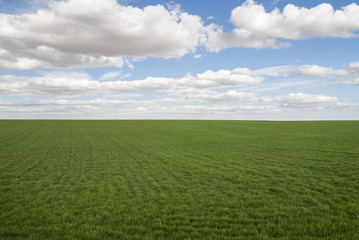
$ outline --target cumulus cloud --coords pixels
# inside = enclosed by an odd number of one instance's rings
[[[275,39],[271,38],[266,38],[257,34],[244,29],[237,28],[232,30],[231,32],[224,32],[222,28],[214,25],[213,30],[208,32],[208,40],[206,44],[206,48],[210,51],[217,52],[224,48],[235,47],[240,47],[255,48],[259,49],[264,48],[272,48],[276,49],[281,48],[286,48],[292,46],[288,43],[280,42]]]
[[[282,96],[275,96],[277,97],[268,96],[262,97],[261,100],[266,103],[279,103],[281,107],[292,108],[312,108],[319,109],[330,106],[335,106],[340,101],[335,97],[334,97],[323,95],[318,95],[299,93],[290,93],[290,94]]]
[[[19,79],[19,77],[11,75],[1,75],[0,78],[0,82],[9,82],[14,81]]]
[[[359,6],[355,3],[345,6],[340,10],[334,10],[330,4],[324,3],[312,8],[298,7],[292,4],[286,5],[281,13],[279,9],[275,8],[272,12],[267,13],[262,5],[258,5],[252,0],[248,0],[243,5],[236,8],[232,11],[231,22],[236,26],[258,34],[263,36],[276,38],[293,39],[303,39],[323,37],[354,37],[354,32],[359,30]]]
[[[349,67],[351,70],[359,72],[359,62],[352,62],[354,63],[350,63],[349,66]]]
[[[59,118],[66,112],[66,118],[86,117],[87,118],[153,118],[183,118],[187,119],[191,118],[224,119],[235,118],[240,116],[247,117],[248,113],[261,114],[277,113],[278,111],[275,106],[267,106],[245,105],[236,106],[216,105],[193,105],[189,104],[179,105],[175,105],[173,99],[162,99],[145,101],[121,100],[101,98],[101,99],[84,100],[74,99],[58,99],[36,100],[28,100],[4,101],[0,100],[0,111],[5,116],[17,116],[21,118],[27,117],[34,118]]]
[[[222,27],[215,24],[204,25],[201,17],[183,12],[178,4],[147,6],[143,8],[121,5],[115,0],[73,0],[61,1],[49,0],[47,7],[30,14],[0,14],[0,69],[16,69],[27,70],[45,67],[68,68],[84,67],[113,66],[121,68],[125,64],[133,68],[128,58],[141,58],[152,57],[177,58],[189,53],[194,53],[199,46],[205,45],[209,51],[218,51],[224,48],[233,47],[268,48],[282,48],[291,46],[288,42],[283,42],[278,39],[288,39],[293,40],[326,37],[355,37],[359,28],[359,5],[353,3],[335,11],[330,4],[320,4],[313,8],[298,7],[292,4],[286,5],[282,12],[277,8],[267,13],[262,5],[249,0],[232,10],[230,21],[235,26],[231,32],[225,32]]]
[[[205,28],[199,16],[189,14],[181,11],[177,5],[173,8],[166,8],[162,5],[148,6],[142,9],[136,7],[119,5],[116,0],[69,0],[67,1],[49,1],[49,6],[32,14],[13,15],[9,14],[0,14],[0,68],[33,69],[43,67],[71,67],[112,66],[121,67],[124,63],[122,56],[143,57],[163,57],[167,58],[180,57],[195,50],[197,46],[205,41]]]
[[[276,48],[289,47],[289,43],[279,41],[276,39],[287,39],[294,40],[315,38],[332,37],[347,38],[357,36],[356,32],[359,31],[359,6],[355,3],[342,7],[340,10],[334,10],[330,4],[324,3],[312,8],[298,7],[292,4],[286,5],[282,12],[277,8],[270,12],[266,12],[262,4],[258,4],[252,0],[247,0],[246,2],[232,10],[230,21],[236,27],[230,32],[224,32],[220,29],[213,31],[209,34],[209,39],[207,44],[207,48],[212,51],[217,51],[223,48],[230,47]]]
[[[57,49],[44,46],[37,46],[32,44],[28,44],[25,40],[20,40],[0,38],[0,68],[4,69],[8,69],[31,70],[46,67],[66,68],[89,67],[113,66],[121,68],[124,64],[123,58],[118,56],[106,56],[99,54],[81,54],[74,52],[62,52]],[[1,31],[0,36],[1,38]]]
[[[54,98],[52,99],[43,99],[39,100],[31,99],[27,99],[8,101],[0,100],[0,111],[3,117],[10,116],[10,118],[18,117],[21,118],[70,118],[77,118],[81,117],[88,118],[127,118],[132,118],[138,114],[144,114],[145,112],[140,110],[141,108],[159,112],[161,108],[163,113],[167,109],[166,104],[172,102],[172,99],[167,98],[163,98],[151,100],[125,100],[101,98],[89,99],[71,99]]]
[[[202,115],[222,114],[231,115],[241,112],[254,112],[258,111],[263,112],[276,110],[271,106],[256,106],[252,105],[236,106],[214,105],[214,106],[192,105],[185,105],[178,107],[178,111],[179,110],[189,114]]]
[[[87,94],[102,92],[129,92],[143,90],[166,91],[177,89],[190,88],[213,88],[233,86],[252,84],[256,84],[264,80],[262,77],[253,75],[251,70],[246,68],[238,68],[231,70],[220,70],[216,72],[209,70],[205,72],[194,75],[188,75],[182,78],[174,78],[148,77],[142,80],[122,81],[124,80],[108,81],[101,81],[117,76],[119,72],[110,72],[104,75],[98,80],[93,80],[90,78],[86,78],[86,75],[76,72],[69,73],[69,76],[62,76],[63,72],[57,71],[53,73],[42,73],[46,76],[34,77],[19,77],[8,75],[4,76],[0,76],[0,80],[5,79],[0,82],[0,94],[54,94],[66,95]]]
[[[346,71],[341,69],[335,70],[329,67],[324,67],[317,65],[303,65],[299,67],[299,70],[301,74],[306,75],[319,77],[328,78],[334,78],[338,77],[347,76],[349,73]]]
[[[3,117],[16,118],[77,118],[81,117],[86,118],[162,118],[188,118],[223,119],[315,119],[322,115],[315,115],[319,110],[326,113],[335,112],[338,117],[338,111],[345,113],[356,111],[359,105],[351,103],[341,103],[334,97],[322,95],[315,95],[299,93],[293,93],[282,96],[268,96],[260,98],[250,99],[251,102],[235,103],[233,104],[215,99],[214,103],[211,98],[209,103],[184,101],[178,98],[168,98],[164,97],[150,100],[143,100],[108,98],[104,97],[91,99],[85,99],[82,97],[77,97],[63,98],[59,96],[47,99],[34,99],[27,97],[21,99],[11,100],[0,100],[0,111]]]
[[[188,76],[182,79],[182,84],[192,87],[201,88],[208,88],[226,86],[234,86],[248,84],[255,84],[259,83],[265,79],[259,76],[253,75],[251,70],[247,68],[236,68],[232,70],[220,70],[216,72],[211,70],[205,72],[200,74],[196,74],[196,77]]]
[[[124,100],[114,99],[98,98],[86,100],[82,99],[59,99],[49,99],[35,100],[31,99],[12,101],[6,101],[0,100],[0,106],[18,106],[22,107],[27,106],[75,106],[73,105],[80,106],[91,106],[99,108],[103,107],[118,106],[126,106],[133,105],[150,106],[159,103],[173,102],[173,99],[167,98],[163,98],[151,100],[144,101],[136,100]]]
[[[304,75],[330,79],[333,79],[337,81],[334,83],[341,84],[345,84],[358,85],[359,83],[359,62],[352,62],[354,63],[350,63],[348,68],[338,69],[334,69],[330,67],[325,67],[317,65],[303,65],[299,67],[299,72]]]
[[[213,102],[223,102],[242,101],[253,101],[257,99],[256,94],[252,92],[239,92],[235,90],[231,90],[224,92],[219,92],[208,89],[185,89],[182,93],[185,93],[185,98],[190,100],[194,99],[197,100],[201,100]]]
[[[300,75],[314,77],[311,81],[312,82],[315,80],[319,81],[320,78],[331,80],[335,80],[336,81],[326,82],[327,83],[344,84],[359,85],[359,62],[351,62],[347,67],[343,67],[339,69],[335,69],[331,67],[327,67],[314,64],[315,65],[288,65],[276,66],[258,69],[252,71],[252,75],[271,77],[279,77],[282,79],[286,78],[290,76],[295,76]],[[302,80],[298,82],[289,81],[291,82],[285,81],[279,83],[279,85],[288,86],[302,85],[299,83],[307,84],[309,80]],[[253,88],[252,86],[248,89]]]

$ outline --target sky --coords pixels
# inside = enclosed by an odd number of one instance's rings
[[[0,0],[0,119],[218,119],[251,120],[359,120],[359,2],[345,0],[335,1],[271,0],[267,1],[203,0],[162,1],[155,0]]]

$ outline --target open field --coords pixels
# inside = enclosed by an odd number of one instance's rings
[[[10,121],[0,121],[0,239],[232,239],[359,239],[359,121],[327,122],[261,122],[239,121],[28,121]]]

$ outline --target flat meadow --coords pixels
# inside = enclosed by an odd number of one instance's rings
[[[311,121],[293,122],[242,121],[135,120],[1,120],[0,125],[0,239],[359,239],[359,121]]]

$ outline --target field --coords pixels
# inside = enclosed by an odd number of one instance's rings
[[[0,124],[0,239],[274,239],[359,239],[359,121],[293,122],[238,121],[131,121],[3,120]]]

